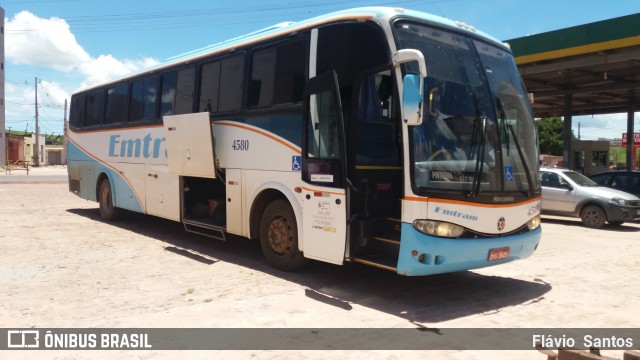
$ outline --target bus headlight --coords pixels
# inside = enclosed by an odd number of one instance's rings
[[[541,216],[539,215],[537,215],[531,219],[527,222],[527,226],[530,231],[535,229],[539,227],[540,225],[541,220]]]
[[[413,225],[415,229],[425,234],[430,235],[441,237],[458,237],[463,234],[465,229],[461,226],[445,222],[418,219],[413,221]]]

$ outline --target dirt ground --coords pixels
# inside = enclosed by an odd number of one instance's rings
[[[115,223],[105,223],[100,220],[96,203],[86,201],[68,192],[66,183],[0,183],[0,328],[74,328],[216,327],[281,328],[311,327],[400,328],[423,326],[431,328],[640,328],[640,275],[640,223],[594,230],[584,228],[574,219],[547,218],[543,219],[543,239],[536,253],[528,259],[486,269],[431,277],[407,278],[392,273],[355,264],[338,266],[314,262],[300,273],[283,273],[266,266],[257,242],[236,238],[223,242],[184,232],[181,224],[139,214],[128,214],[125,220]],[[439,359],[546,359],[545,355],[532,351],[187,351],[5,351],[0,358],[109,359],[113,358],[156,359],[188,358],[307,359],[349,358],[384,359],[426,358]],[[602,352],[622,359],[622,350]]]

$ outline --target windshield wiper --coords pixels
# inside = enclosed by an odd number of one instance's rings
[[[499,133],[504,134],[505,138],[507,155],[509,155],[510,149],[509,132],[508,134],[507,128],[506,113],[505,115],[504,109],[499,98],[496,98],[496,105],[498,109],[499,115],[499,129],[500,127]]]
[[[472,185],[471,190],[467,193],[467,197],[476,197],[479,193],[482,180],[482,175],[484,164],[486,133],[486,123],[487,119],[485,116],[481,116],[479,104],[475,91],[472,92],[472,93],[476,108],[476,114],[472,141],[477,144],[476,161]]]
[[[523,165],[527,179],[529,191],[527,196],[531,196],[534,192],[533,188],[533,184],[529,168],[518,140],[511,124],[508,124],[507,127],[513,137],[513,139],[521,161]]]

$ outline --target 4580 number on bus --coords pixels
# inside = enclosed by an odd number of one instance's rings
[[[249,148],[249,140],[233,140],[232,147],[233,150],[238,151],[247,151]]]

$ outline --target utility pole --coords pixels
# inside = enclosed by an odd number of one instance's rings
[[[38,109],[38,80],[36,76],[35,81],[35,134],[36,134],[34,151],[35,165],[35,166],[39,166],[40,165],[39,142],[39,136]]]
[[[11,131],[11,126],[9,126],[7,132],[5,132],[6,150],[6,158],[4,164],[4,165],[8,166],[8,163],[10,159],[9,156],[9,147],[10,143],[9,138]]]
[[[581,128],[581,122],[579,122],[578,125],[578,140],[581,140],[580,130]]]
[[[0,63],[3,66],[0,66],[0,166],[5,166],[8,159],[8,151],[7,151],[9,144],[8,142],[9,134],[5,129],[6,124],[5,117],[5,70],[4,66],[5,58],[5,35],[4,31],[5,27],[5,10],[0,6]]]

